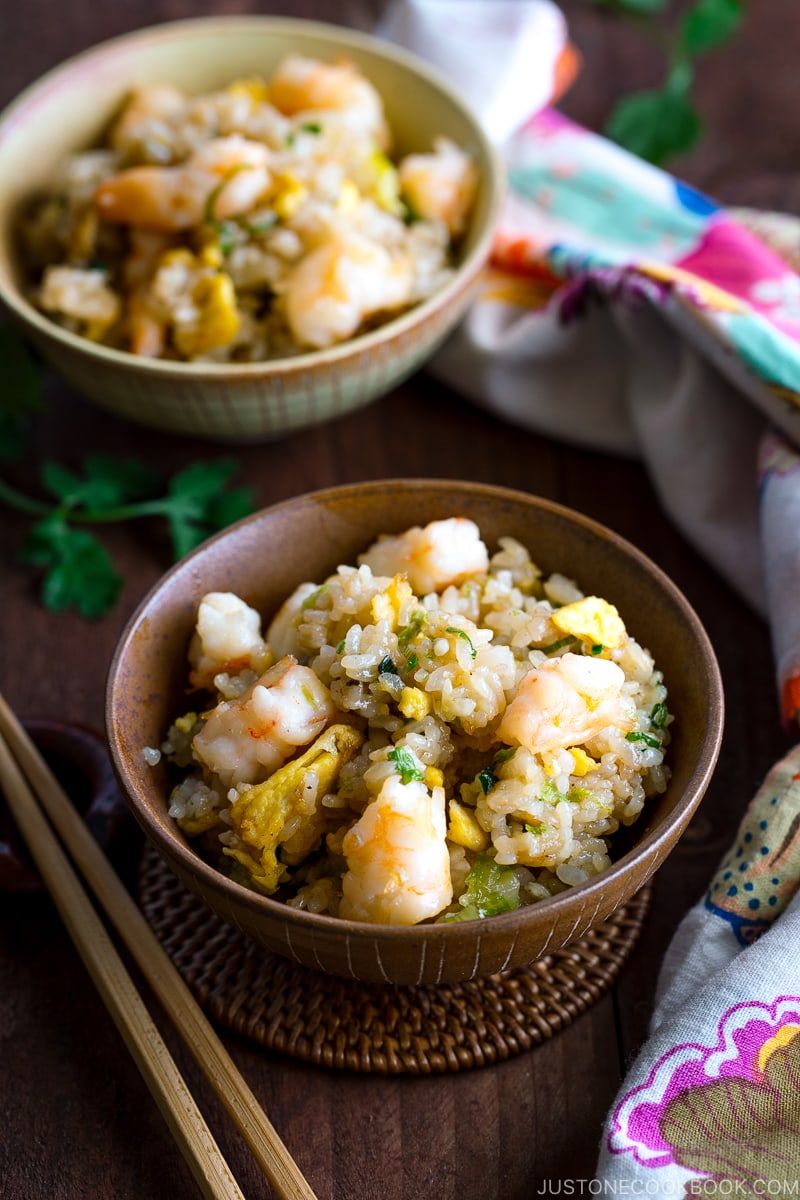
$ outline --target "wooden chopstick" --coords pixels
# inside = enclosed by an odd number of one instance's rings
[[[114,870],[4,698],[0,694],[0,731],[63,843],[193,1055],[267,1177],[279,1200],[318,1200],[185,983]]]
[[[75,944],[205,1197],[212,1200],[245,1200],[210,1131],[97,914],[38,806],[4,739],[0,735],[0,780],[10,809]]]

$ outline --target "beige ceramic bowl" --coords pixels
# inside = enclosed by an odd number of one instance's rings
[[[489,250],[501,192],[501,174],[491,145],[459,96],[424,63],[382,41],[342,27],[269,17],[221,17],[177,22],[126,35],[73,58],[29,88],[0,117],[0,300],[45,357],[76,390],[122,417],[160,430],[225,441],[254,442],[271,439],[356,409],[389,390],[423,364],[464,313]],[[166,80],[191,93],[222,87],[235,78],[267,74],[289,50],[330,60],[344,55],[359,66],[381,91],[398,153],[430,148],[433,136],[447,135],[475,157],[480,173],[479,194],[454,277],[438,294],[385,326],[331,349],[261,364],[212,365],[151,361],[96,345],[61,328],[37,311],[24,296],[14,248],[14,225],[21,204],[52,178],[57,163],[68,153],[96,144],[132,86]]]
[[[254,941],[313,968],[365,980],[410,984],[461,981],[525,964],[570,942],[613,913],[643,885],[673,848],[705,792],[718,754],[723,724],[723,693],[715,655],[693,609],[664,573],[627,542],[579,514],[528,494],[477,484],[445,481],[377,481],[302,496],[264,510],[215,537],[174,567],[144,600],[126,628],[113,659],[107,687],[107,733],[116,772],[139,824],[181,881],[222,918]],[[672,777],[668,789],[616,843],[617,859],[606,873],[544,902],[481,921],[403,928],[368,925],[295,910],[232,882],[203,860],[167,815],[168,773],[163,763],[155,770],[145,764],[141,747],[158,745],[172,719],[186,708],[187,648],[199,600],[209,590],[234,590],[268,618],[300,581],[319,581],[341,563],[348,563],[378,535],[454,514],[474,518],[490,548],[506,533],[522,541],[545,572],[559,570],[616,604],[633,635],[652,651],[665,676],[674,723],[669,755]]]

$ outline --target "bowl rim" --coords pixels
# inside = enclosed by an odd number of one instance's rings
[[[487,197],[485,226],[464,258],[457,265],[452,278],[428,298],[380,326],[328,348],[278,358],[242,363],[200,363],[147,358],[90,341],[50,320],[30,303],[10,278],[0,272],[0,300],[20,323],[70,352],[86,356],[107,366],[134,369],[147,378],[187,380],[208,377],[219,381],[257,379],[265,375],[290,375],[313,370],[323,364],[332,365],[409,332],[462,292],[474,279],[489,256],[504,193],[504,170],[499,153],[475,113],[442,72],[408,50],[375,34],[328,22],[266,14],[233,14],[189,18],[144,26],[94,44],[62,61],[30,83],[0,111],[0,146],[20,122],[27,106],[49,91],[63,85],[72,74],[122,48],[165,41],[180,41],[185,34],[221,31],[241,34],[251,30],[320,37],[344,48],[353,46],[399,63],[405,69],[427,80],[468,121],[483,158],[493,166],[486,176]]]
[[[692,604],[664,570],[626,538],[600,522],[560,502],[514,488],[459,479],[424,477],[410,479],[388,478],[336,485],[291,496],[260,509],[211,537],[165,572],[143,597],[128,620],[116,645],[107,676],[105,695],[106,735],[112,762],[126,800],[150,840],[167,859],[177,859],[189,875],[198,876],[223,901],[231,894],[251,910],[266,913],[284,924],[363,939],[414,940],[458,938],[465,928],[479,930],[483,919],[451,923],[396,926],[357,921],[296,909],[235,882],[204,860],[200,854],[176,835],[171,836],[146,818],[147,807],[126,779],[115,727],[115,685],[122,659],[152,601],[179,575],[191,574],[195,560],[228,536],[278,512],[349,495],[375,493],[398,488],[411,491],[441,488],[528,504],[576,523],[589,533],[608,541],[645,571],[668,596],[691,628],[704,666],[711,700],[708,731],[685,792],[672,811],[669,823],[650,830],[638,844],[597,875],[547,899],[491,917],[491,930],[510,931],[525,918],[552,912],[554,925],[562,910],[572,908],[577,899],[584,898],[581,915],[593,898],[600,908],[602,893],[630,867],[632,854],[648,865],[636,888],[641,887],[658,867],[656,853],[662,843],[680,837],[707,789],[719,757],[724,729],[725,701],[721,671],[711,640]]]

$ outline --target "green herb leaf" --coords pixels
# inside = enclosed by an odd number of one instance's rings
[[[387,758],[394,762],[396,771],[401,777],[402,784],[407,784],[412,781],[423,781],[425,776],[423,771],[419,768],[411,752],[405,747],[396,747],[388,752]]]
[[[147,464],[137,459],[119,460],[106,456],[90,456],[84,461],[82,477],[57,463],[45,462],[41,469],[42,482],[49,492],[71,508],[81,507],[96,514],[155,495],[158,485],[157,476]]]
[[[79,477],[73,472],[57,463],[46,461],[42,464],[41,473],[42,483],[48,492],[67,505],[73,506],[73,497],[79,493],[80,487]]]
[[[84,616],[97,617],[108,611],[117,599],[121,582],[100,542],[80,526],[158,516],[167,519],[176,557],[180,557],[206,537],[253,511],[251,489],[227,489],[227,483],[236,466],[232,460],[195,464],[174,476],[165,495],[157,496],[157,479],[147,464],[137,459],[117,460],[107,456],[89,456],[79,473],[58,463],[47,461],[41,467],[42,484],[58,502],[55,506],[26,495],[0,478],[0,502],[40,520],[30,531],[19,553],[22,562],[47,568],[42,588],[43,603],[54,612],[73,607]]]
[[[173,477],[163,507],[170,531],[176,559],[180,559],[222,526],[219,522],[221,496],[228,481],[236,469],[236,464],[231,460],[221,460],[215,463],[198,462]],[[235,506],[240,516],[249,506],[249,493],[243,491],[238,494],[239,501]],[[222,504],[222,515],[227,515]]]
[[[73,608],[86,618],[97,618],[109,611],[117,600],[121,585],[121,580],[102,545],[87,530],[70,528],[60,514],[54,514],[35,525],[23,544],[20,556],[23,561],[47,568],[41,590],[42,601],[49,610],[59,612]]]
[[[209,534],[228,527],[253,512],[254,506],[254,494],[251,487],[228,490],[210,499],[207,509],[206,516]]]
[[[694,146],[700,135],[702,126],[700,118],[691,100],[691,71],[687,63],[681,61],[673,70],[663,89],[635,93],[623,99],[611,113],[604,130],[607,136],[638,156],[658,166],[674,155],[687,152]]]
[[[538,821],[534,823],[525,822],[524,827],[525,831],[531,834],[538,836],[547,832],[547,826],[542,822]]]
[[[741,0],[699,0],[684,16],[681,27],[681,38],[685,52],[692,56],[699,56],[719,46],[731,37],[739,27],[743,18],[743,5]]]

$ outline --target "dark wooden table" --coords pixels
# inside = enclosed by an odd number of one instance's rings
[[[574,449],[501,424],[422,374],[366,410],[286,441],[237,451],[241,478],[255,487],[259,505],[337,482],[397,475],[467,478],[527,489],[582,510],[636,543],[671,575],[697,609],[716,647],[727,695],[727,726],[720,762],[708,794],[685,837],[656,878],[653,905],[640,939],[612,991],[556,1037],[500,1065],[428,1078],[385,1078],[331,1071],[280,1056],[222,1032],[236,1061],[321,1200],[521,1200],[563,1181],[590,1180],[603,1118],[631,1058],[645,1036],[659,961],[679,918],[702,891],[756,785],[790,743],[779,722],[768,630],[681,536],[663,513],[645,470],[633,462]],[[9,1200],[176,1200],[197,1195],[196,1188],[47,896],[0,895],[0,1191]],[[708,128],[702,145],[673,169],[725,201],[800,211],[800,113],[795,92],[800,30],[792,0],[758,0],[737,40],[704,62],[698,95]],[[164,543],[145,524],[111,529],[104,538],[127,582],[113,614],[95,623],[46,613],[37,602],[33,577],[13,559],[27,523],[4,509],[0,518],[0,689],[21,717],[74,720],[102,730],[104,680],[116,640],[133,607],[168,564]],[[369,27],[382,7],[380,0],[263,4],[178,0],[26,0],[25,5],[3,5],[0,95],[2,103],[69,54],[138,26],[190,15],[259,11],[290,13]],[[106,416],[51,378],[46,412],[37,423],[29,474],[33,481],[39,460],[53,456],[74,466],[86,452],[149,456],[166,474],[199,458],[217,458],[218,447],[149,433]],[[562,107],[577,119],[596,128],[618,94],[656,82],[659,62],[636,35],[582,0],[563,4],[584,59],[583,74]],[[181,1042],[162,1021],[167,1039],[248,1197],[269,1196],[269,1190]],[[416,427],[423,436],[398,436]]]

